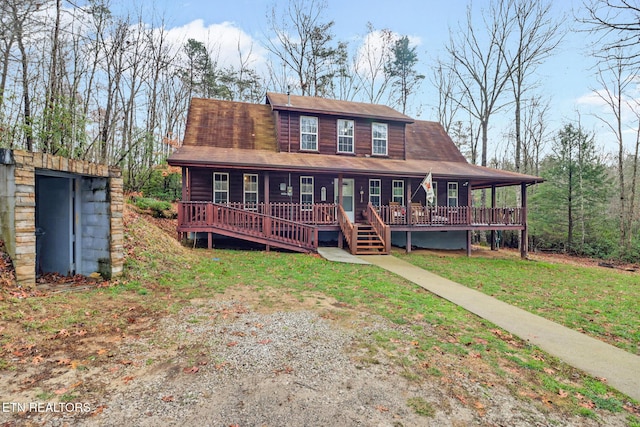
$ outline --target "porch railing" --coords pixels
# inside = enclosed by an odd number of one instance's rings
[[[231,202],[225,205],[238,209],[253,211],[258,213],[302,223],[319,225],[336,224],[336,204],[323,203],[317,204],[311,204],[289,203],[285,202],[279,203],[269,203],[268,206],[263,203],[253,203]]]
[[[178,208],[178,224],[179,230],[184,232],[193,231],[208,231],[225,230],[240,235],[248,236],[271,242],[279,242],[292,247],[299,247],[309,250],[313,250],[317,247],[318,235],[317,228],[311,225],[263,214],[259,212],[235,207],[207,202],[180,202]]]
[[[352,223],[349,219],[346,213],[341,205],[337,205],[337,219],[341,230],[343,234],[351,253],[355,254],[357,247],[357,224]]]
[[[413,205],[408,207],[398,205],[375,207],[381,218],[385,223],[391,225],[442,226],[462,226],[466,225],[473,226],[519,226],[524,225],[523,216],[523,208],[488,208],[463,206],[457,207],[448,207],[444,206],[432,207]]]
[[[398,205],[372,206],[383,224],[395,226],[524,226],[524,208],[489,208],[461,206],[457,207],[449,207],[443,206],[431,207],[412,204],[407,207]],[[283,220],[310,225],[340,225],[337,206],[329,203],[308,205],[296,203],[271,203],[267,206],[263,203],[256,204],[230,203],[226,205],[222,205],[239,211],[259,214]],[[181,209],[179,217],[179,224],[201,225],[202,219],[206,217],[206,208],[212,202],[181,202]]]

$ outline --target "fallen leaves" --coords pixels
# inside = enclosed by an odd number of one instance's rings
[[[194,374],[198,372],[199,370],[200,369],[196,366],[191,366],[193,367],[187,367],[183,369],[183,372],[191,374]]]

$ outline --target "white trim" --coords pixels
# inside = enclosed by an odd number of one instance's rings
[[[391,197],[391,201],[396,202],[397,202],[402,206],[406,205],[405,204],[405,184],[404,180],[392,180]],[[396,197],[399,197],[394,194],[394,190],[396,189],[396,184],[398,183],[402,185],[401,186],[397,187],[402,189],[401,196],[398,196],[402,199],[400,200],[396,200]]]
[[[372,205],[376,206],[380,206],[381,204],[382,190],[381,179],[369,179],[369,202],[373,204]],[[375,194],[376,197],[378,197],[378,203],[376,204],[372,202],[372,191],[372,182],[377,182],[378,184],[378,194]]]
[[[308,116],[300,115],[300,151],[318,151],[318,134],[319,122],[318,117],[312,116]],[[315,137],[315,146],[312,148],[307,148],[303,147],[303,136],[310,135]],[[303,119],[312,119],[315,123],[315,132],[309,131],[303,131]]]
[[[258,209],[259,197],[259,181],[258,174],[254,174],[245,173],[243,176],[243,204],[245,207],[245,209],[254,211]],[[255,206],[247,209],[247,194],[255,194]],[[246,186],[248,182],[245,180],[248,178],[255,178],[255,190],[247,191]],[[252,203],[254,202],[249,202]]]
[[[314,202],[314,176],[300,176],[300,198],[301,210],[311,210]],[[311,199],[310,203],[306,202],[303,202],[303,195],[311,195]],[[311,184],[311,192],[307,191],[303,192],[303,185],[308,185]],[[303,184],[303,180],[307,180],[305,179],[310,179],[310,183]]]
[[[377,156],[387,156],[388,154],[389,139],[388,134],[388,123],[373,122],[371,126],[371,132],[372,140],[371,151],[372,155]],[[377,125],[384,127],[384,138],[375,138],[375,129]],[[384,141],[384,153],[380,152],[376,152],[375,147],[375,141]]]
[[[337,147],[336,149],[338,153],[347,153],[351,154],[355,152],[355,121],[347,119],[337,119],[336,123],[337,133]],[[341,122],[346,122],[350,124],[351,135],[342,135],[340,129],[341,131]],[[341,143],[340,138],[350,139],[351,150],[341,150],[340,147]]]
[[[453,182],[449,181],[447,184],[447,207],[458,207],[459,205],[459,189],[458,182]],[[454,200],[451,196],[451,190],[455,190],[455,205],[451,205],[451,200]]]
[[[213,172],[213,199],[214,203],[221,203],[217,201],[216,200],[216,193],[218,193],[225,194],[226,202],[224,202],[225,204],[229,203],[229,173]],[[226,177],[226,189],[220,190],[216,190],[216,180],[217,176],[224,177]],[[225,180],[221,180],[218,182],[225,182]]]

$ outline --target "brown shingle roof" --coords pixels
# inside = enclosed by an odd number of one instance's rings
[[[318,113],[342,116],[359,117],[364,117],[381,120],[405,122],[410,123],[415,120],[410,117],[405,115],[387,106],[375,104],[370,104],[357,102],[328,99],[317,97],[290,95],[269,92],[267,95],[267,103],[272,106],[274,110],[282,110],[299,111],[309,113]]]
[[[492,183],[496,185],[514,185],[523,182],[528,183],[541,182],[541,178],[473,165],[465,162],[416,159],[400,160],[318,154],[277,152],[268,150],[222,149],[214,147],[183,146],[171,155],[168,164],[178,166],[223,167],[227,168],[306,172],[311,173],[315,172],[335,174],[339,173],[352,174],[366,174],[374,177],[381,176],[406,177],[422,178],[430,171],[439,179],[469,179],[473,187],[482,187]]]
[[[270,107],[266,105],[208,99],[193,98],[189,109],[183,145],[190,146],[212,146],[224,148],[259,149],[276,150],[277,145],[274,118]]]
[[[541,182],[541,178],[469,164],[439,123],[424,121],[407,122],[407,160],[401,160],[308,153],[284,153],[277,150],[275,123],[271,106],[209,99],[194,98],[190,106],[183,146],[170,156],[168,163],[173,166],[189,166],[306,172],[366,174],[372,176],[423,177],[430,171],[439,179],[469,179],[473,188]],[[360,114],[372,117],[381,113],[407,118],[394,110],[383,106],[292,96],[292,104],[301,109],[305,108],[324,113],[347,114],[344,108],[350,106]],[[280,103],[286,95],[268,94]],[[324,111],[330,107],[337,110]]]
[[[468,162],[460,152],[442,126],[438,122],[422,121],[416,121],[406,126],[406,157],[409,159],[427,159],[437,161]]]

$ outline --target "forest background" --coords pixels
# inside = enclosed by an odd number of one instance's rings
[[[231,64],[220,57],[222,40],[189,38],[176,42],[164,16],[147,3],[146,9],[111,5],[108,0],[3,0],[0,4],[0,147],[45,152],[122,167],[126,189],[169,200],[180,198],[180,175],[166,166],[166,158],[181,142],[190,98],[201,97],[263,103],[267,91],[385,104],[415,117],[423,116],[428,103],[430,120],[440,121],[469,162],[544,177],[545,183],[529,188],[530,248],[636,262],[640,259],[640,208],[636,197],[640,140],[640,96],[638,89],[640,6],[631,0],[583,0],[578,11],[560,15],[547,0],[490,0],[468,4],[436,57],[425,57],[414,36],[368,23],[358,41],[338,39],[326,0],[282,0],[264,7],[265,36],[260,49],[266,53],[264,62],[257,66],[253,52],[257,47],[237,40],[236,60]],[[544,90],[540,68],[558,54],[568,33],[584,34],[584,48],[591,62],[591,98],[601,106],[596,112],[577,110],[559,125],[551,107],[554,94]],[[519,190],[503,189],[497,193],[497,206],[518,204]],[[597,134],[584,125],[586,115],[606,130]],[[503,234],[502,244],[518,246],[517,235]],[[474,204],[486,204],[486,193],[474,194]],[[422,94],[427,86],[437,95],[425,102]]]

